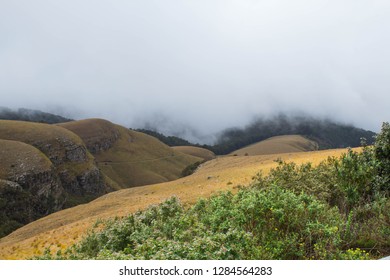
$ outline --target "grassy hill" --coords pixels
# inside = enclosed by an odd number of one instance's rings
[[[318,150],[318,145],[317,143],[302,136],[298,135],[284,135],[282,136],[278,136],[272,137],[254,144],[248,146],[237,150],[230,153],[230,155],[236,155],[240,156],[249,155],[249,156],[256,155],[263,155],[281,153],[301,152]]]
[[[72,201],[73,196],[79,198],[84,196],[87,201],[106,192],[109,188],[105,183],[102,175],[95,163],[94,157],[88,151],[84,143],[77,135],[70,131],[61,127],[53,125],[29,122],[0,120],[0,139],[18,141],[31,145],[39,150],[53,163],[56,174],[59,178],[63,187],[69,195],[67,202],[69,206],[74,205]]]
[[[205,160],[210,160],[215,158],[216,156],[213,152],[207,149],[199,147],[193,146],[173,146],[172,148],[177,151],[190,155],[201,158]]]
[[[189,165],[201,160],[200,158],[184,154],[172,149],[155,138],[145,134],[131,130],[125,128],[105,120],[97,119],[89,119],[85,120],[69,122],[58,125],[71,131],[78,135],[86,144],[89,151],[93,154],[100,169],[112,180],[118,185],[124,188],[144,185],[169,181],[179,178],[183,170]]]
[[[87,204],[81,205],[55,213],[22,227],[6,237],[0,240],[0,259],[17,259],[29,257],[43,252],[45,247],[50,246],[54,253],[57,249],[63,249],[79,240],[84,233],[99,219],[126,215],[160,202],[174,195],[178,197],[184,205],[192,204],[200,197],[208,197],[222,190],[231,190],[235,192],[237,185],[246,185],[252,181],[252,177],[261,170],[266,175],[270,169],[277,166],[276,159],[280,158],[287,161],[293,161],[297,163],[311,162],[315,165],[329,156],[338,156],[347,150],[341,149],[299,153],[281,154],[246,157],[227,157],[219,158],[206,162],[193,175],[170,182],[121,190],[107,194]]]
[[[372,144],[374,140],[373,137],[376,133],[366,130],[357,128],[352,125],[339,123],[326,119],[321,119],[305,116],[293,116],[279,115],[272,118],[260,118],[244,128],[236,128],[228,129],[221,133],[218,140],[214,145],[208,148],[218,155],[228,154],[234,151],[255,143],[262,141],[271,137],[285,135],[301,135],[309,139],[318,143],[318,149],[327,149],[351,147],[357,147],[361,145],[361,138],[366,138],[368,144]]]
[[[21,142],[0,139],[0,160],[1,158],[0,170],[0,236],[4,236],[16,229],[45,215],[62,209],[66,198],[64,190],[54,172],[53,165],[51,161],[40,151],[32,146]]]
[[[0,120],[0,138],[1,144],[0,153],[0,173],[2,200],[1,206],[5,217],[1,221],[0,225],[4,230],[2,235],[19,226],[58,210],[90,201],[112,189],[106,183],[101,172],[96,165],[93,156],[89,153],[82,140],[75,134],[63,128],[47,124],[17,121]],[[6,225],[10,223],[14,226]]]

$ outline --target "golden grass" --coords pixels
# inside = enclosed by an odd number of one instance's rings
[[[223,190],[233,190],[238,185],[246,185],[251,182],[253,176],[260,171],[266,174],[276,165],[275,159],[280,158],[287,161],[293,161],[297,163],[310,162],[316,164],[330,156],[340,156],[346,149],[276,154],[272,155],[235,157],[231,156],[221,157],[204,163],[193,175],[170,182],[116,191],[103,196],[87,204],[81,205],[55,213],[27,225],[0,240],[0,259],[22,259],[31,257],[39,252],[43,252],[45,247],[51,245],[54,251],[59,247],[64,248],[78,241],[94,223],[98,219],[103,219],[118,216],[124,216],[147,207],[152,204],[157,204],[174,195],[179,197],[183,204],[191,204],[201,197],[208,197]]]
[[[138,132],[130,130],[105,120],[97,119],[84,120],[61,124],[61,126],[70,130],[77,134],[89,145],[106,142],[110,143],[110,147],[106,150],[95,152],[94,155],[99,167],[103,172],[107,176],[118,185],[124,188],[144,185],[156,183],[165,182],[179,178],[183,169],[189,165],[201,160],[200,158],[178,152],[172,149],[155,138],[151,136]],[[112,135],[116,135],[115,141],[112,141]]]
[[[0,166],[0,179],[6,179],[14,175],[28,172],[43,171],[50,170],[52,165],[49,159],[40,151],[34,147],[30,145],[18,141],[4,140],[0,140],[0,160],[1,158]]]
[[[39,123],[18,121],[0,120],[0,139],[8,140],[12,140],[19,141],[33,145],[45,142],[45,144],[59,145],[58,139],[65,139],[79,145],[83,145],[82,140],[75,134],[68,130],[58,126],[46,124]]]
[[[78,135],[84,142],[88,146],[93,145],[104,140],[108,140],[114,137],[119,134],[119,132],[114,124],[106,120],[102,119],[98,119],[94,118],[95,119],[88,119],[57,124],[59,126],[67,129]]]
[[[182,153],[194,156],[201,158],[205,160],[210,160],[215,158],[216,156],[213,152],[207,149],[199,147],[191,146],[174,146],[173,149]]]
[[[318,145],[317,143],[299,135],[285,135],[279,136],[272,137],[260,142],[253,144],[230,153],[232,155],[244,156],[245,155],[263,155],[281,153],[289,153],[296,152],[311,151],[318,150]]]

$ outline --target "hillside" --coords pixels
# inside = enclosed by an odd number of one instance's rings
[[[229,128],[217,134],[218,137],[215,143],[211,145],[204,145],[189,143],[188,141],[176,136],[166,136],[154,130],[142,129],[138,129],[157,138],[164,143],[170,146],[194,146],[207,149],[213,152],[217,155],[226,155],[240,149],[267,139],[272,137],[286,135],[299,135],[317,143],[318,143],[318,149],[330,149],[352,147],[357,147],[361,146],[361,138],[365,138],[368,144],[373,144],[375,134],[374,132],[358,128],[352,125],[333,121],[329,119],[324,119],[316,118],[304,115],[288,115],[281,114],[273,117],[263,118],[259,118],[246,126],[241,128]]]
[[[365,138],[368,144],[372,144],[374,140],[374,132],[357,128],[352,125],[339,123],[326,119],[320,119],[301,115],[293,116],[279,115],[272,118],[260,118],[244,128],[236,128],[228,129],[221,133],[216,143],[208,148],[218,155],[224,154],[228,154],[234,151],[274,136],[289,135],[300,135],[318,143],[318,149],[329,149],[351,147],[357,147],[361,145],[361,138]]]
[[[318,150],[318,145],[317,143],[299,135],[285,135],[279,136],[272,137],[254,144],[248,146],[232,152],[231,151],[230,155],[234,155],[243,156],[247,155],[251,156],[256,155],[263,155],[281,153],[287,153],[298,152],[311,151]]]
[[[186,154],[201,158],[204,160],[210,160],[215,158],[216,156],[213,152],[207,149],[199,147],[193,146],[173,146],[172,148],[175,150],[180,152]]]
[[[119,186],[124,188],[144,185],[165,182],[179,178],[183,169],[192,164],[201,160],[200,158],[184,154],[172,149],[155,138],[145,134],[131,130],[125,128],[105,120],[97,119],[90,119],[86,120],[69,122],[58,125],[71,131],[78,135],[85,142],[88,149],[94,156],[99,167],[103,172],[107,176]]]
[[[3,235],[15,228],[17,222],[19,226],[53,212],[64,208],[87,202],[111,190],[110,186],[106,184],[102,174],[96,165],[93,157],[88,151],[81,139],[73,133],[63,128],[46,124],[16,121],[8,121],[0,120],[0,136],[1,142],[0,157],[0,178],[2,182],[2,200],[3,213],[7,216],[6,220],[1,219],[1,227],[7,228]],[[6,226],[10,222],[15,226]]]
[[[123,216],[141,209],[145,209],[149,205],[158,203],[174,195],[178,197],[184,205],[193,203],[200,197],[208,197],[222,190],[235,190],[236,185],[246,185],[252,181],[252,177],[260,170],[266,175],[272,167],[278,164],[274,161],[279,158],[297,163],[310,162],[316,164],[330,156],[337,156],[346,151],[346,149],[334,150],[257,156],[249,157],[226,157],[214,159],[203,164],[193,175],[173,181],[165,183],[127,189],[109,193],[87,204],[81,205],[55,213],[25,226],[17,230],[8,236],[0,240],[0,259],[17,259],[29,257],[35,254],[42,253],[45,247],[50,246],[54,252],[76,242],[97,219],[119,216]]]
[[[53,165],[49,159],[40,151],[32,146],[18,141],[0,140],[0,160],[1,158],[0,170],[0,237],[8,234],[18,228],[41,217],[61,209],[66,201],[66,194],[54,171]]]

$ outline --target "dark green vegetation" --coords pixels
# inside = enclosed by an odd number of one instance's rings
[[[0,107],[0,119],[7,120],[14,120],[34,122],[44,123],[51,124],[72,121],[71,119],[65,118],[61,116],[44,112],[38,110],[34,110],[22,108],[16,110],[12,110],[8,108],[2,107]]]
[[[192,164],[188,166],[182,171],[181,176],[183,177],[188,176],[194,173],[199,166],[207,160],[202,160],[204,161],[199,161]]]
[[[358,153],[351,150],[339,159],[331,158],[315,167],[309,164],[298,166],[293,163],[279,162],[279,166],[267,176],[258,175],[250,187],[242,188],[235,194],[229,192],[220,194],[208,199],[199,200],[195,205],[189,208],[183,207],[176,198],[172,198],[161,204],[122,219],[117,218],[109,221],[99,221],[94,229],[79,243],[64,252],[59,251],[56,256],[50,256],[49,251],[41,258],[75,259],[364,259],[377,258],[390,253],[390,203],[389,199],[390,151],[390,127],[388,123],[384,123],[374,145],[370,147],[365,146],[362,152]]]
[[[223,132],[215,145],[207,148],[218,154],[226,154],[241,148],[274,136],[283,135],[291,135],[295,134],[303,136],[318,143],[320,149],[355,147],[360,146],[360,138],[366,138],[368,144],[372,144],[375,133],[361,129],[356,128],[351,125],[340,124],[327,120],[322,120],[309,117],[299,116],[292,116],[288,117],[284,115],[280,115],[270,119],[259,119],[243,129],[229,129]]]

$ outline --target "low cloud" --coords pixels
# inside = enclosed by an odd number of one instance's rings
[[[390,19],[386,13],[390,7],[389,1],[311,1],[307,0],[289,1],[156,1],[81,1],[17,0],[4,3],[0,12],[0,84],[1,106],[20,107],[44,110],[75,118],[102,117],[129,127],[139,127],[154,124],[164,132],[179,133],[200,141],[210,141],[214,133],[228,127],[244,126],[258,116],[271,116],[279,113],[300,112],[318,117],[327,117],[378,132],[382,121],[390,120],[390,84],[387,77],[390,72],[390,39],[385,35],[390,25]]]

